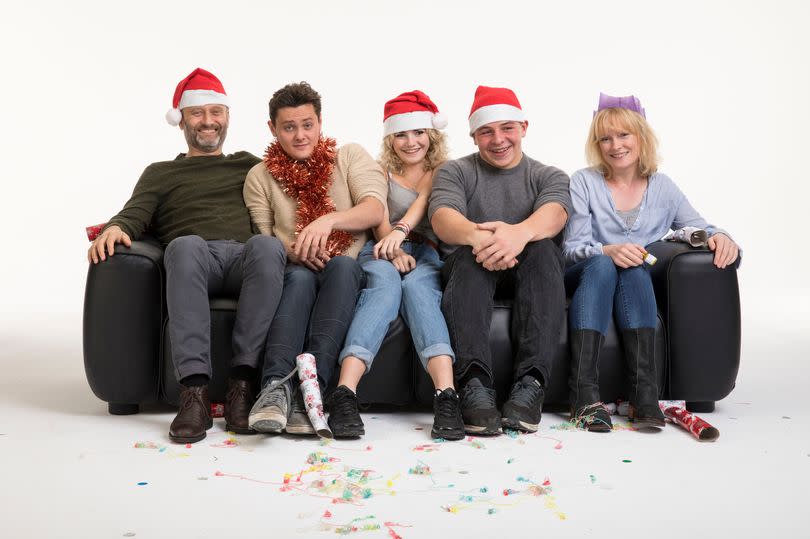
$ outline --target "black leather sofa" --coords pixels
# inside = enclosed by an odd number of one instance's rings
[[[131,249],[118,244],[114,257],[89,268],[85,294],[83,330],[85,372],[94,395],[107,402],[110,414],[136,414],[141,404],[158,401],[176,404],[180,390],[173,374],[164,292],[163,250],[155,240],[133,241]],[[712,253],[704,249],[695,249],[681,243],[657,242],[648,248],[659,260],[651,269],[659,309],[656,336],[656,359],[662,398],[685,400],[692,411],[708,412],[733,390],[739,366],[741,336],[739,291],[735,266],[720,270],[712,266]],[[432,403],[432,385],[415,354],[407,327],[400,318],[393,322],[371,371],[363,378],[357,392],[362,403],[403,405],[415,402],[426,405]],[[210,390],[212,401],[223,402],[228,365],[231,356],[230,335],[233,327],[236,299],[222,297],[211,300],[213,378]],[[509,336],[510,301],[501,300],[494,312],[490,337],[498,395],[506,395],[511,381],[511,348]],[[600,384],[603,402],[612,402],[627,395],[626,373],[618,333],[610,326],[600,361]],[[563,405],[567,402],[568,348],[565,328],[553,353],[553,368],[545,403]]]

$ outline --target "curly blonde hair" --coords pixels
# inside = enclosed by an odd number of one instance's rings
[[[426,129],[429,138],[430,144],[424,160],[424,166],[425,170],[433,170],[447,160],[448,154],[446,137],[444,133],[435,129]],[[403,162],[396,154],[393,148],[393,140],[396,134],[395,132],[384,137],[382,141],[379,160],[380,164],[384,169],[389,170],[397,174],[403,174]]]
[[[623,108],[606,108],[596,113],[590,127],[585,152],[588,164],[596,168],[608,179],[612,176],[612,169],[603,159],[599,143],[599,139],[611,129],[630,132],[639,140],[639,160],[638,164],[639,172],[642,177],[648,177],[658,170],[658,156],[657,151],[658,141],[652,129],[644,117],[637,113]]]

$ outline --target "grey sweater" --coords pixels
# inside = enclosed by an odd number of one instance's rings
[[[560,203],[570,216],[571,208],[568,176],[561,170],[541,163],[524,154],[519,164],[511,169],[499,169],[488,164],[476,153],[445,163],[438,171],[430,198],[428,215],[431,219],[439,208],[446,207],[456,210],[472,222],[502,221],[511,224],[522,222],[543,205],[552,202]],[[442,243],[441,249],[443,257],[452,252],[456,247]]]

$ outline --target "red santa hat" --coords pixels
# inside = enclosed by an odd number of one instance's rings
[[[228,106],[228,99],[223,86],[219,79],[211,73],[201,68],[195,68],[188,76],[178,83],[173,97],[172,108],[166,114],[166,119],[169,125],[178,126],[182,118],[181,109],[191,106],[198,106],[210,104],[220,104]]]
[[[404,131],[419,129],[444,129],[447,125],[447,118],[439,112],[437,107],[426,94],[418,90],[413,91],[403,93],[385,103],[384,109],[383,136]]]
[[[499,121],[526,121],[526,117],[514,92],[507,88],[502,88],[479,86],[476,90],[469,117],[470,135],[474,134],[477,129],[486,124]]]

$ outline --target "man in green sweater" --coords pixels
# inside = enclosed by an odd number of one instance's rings
[[[212,424],[208,387],[212,371],[210,355],[210,313],[209,294],[227,294],[239,297],[232,339],[233,353],[225,406],[226,429],[249,435],[248,414],[254,399],[252,387],[269,328],[281,296],[286,258],[284,246],[273,236],[253,235],[249,214],[244,204],[242,193],[246,173],[261,160],[247,152],[224,155],[222,151],[229,120],[228,102],[222,83],[212,74],[198,67],[177,86],[167,121],[183,129],[189,152],[177,156],[174,160],[154,163],[146,168],[124,208],[109,221],[88,251],[88,261],[98,263],[113,255],[116,242],[129,246],[147,230],[165,246],[166,295],[173,363],[176,377],[181,385],[180,409],[169,429],[169,437],[177,443],[192,443],[203,439]]]

